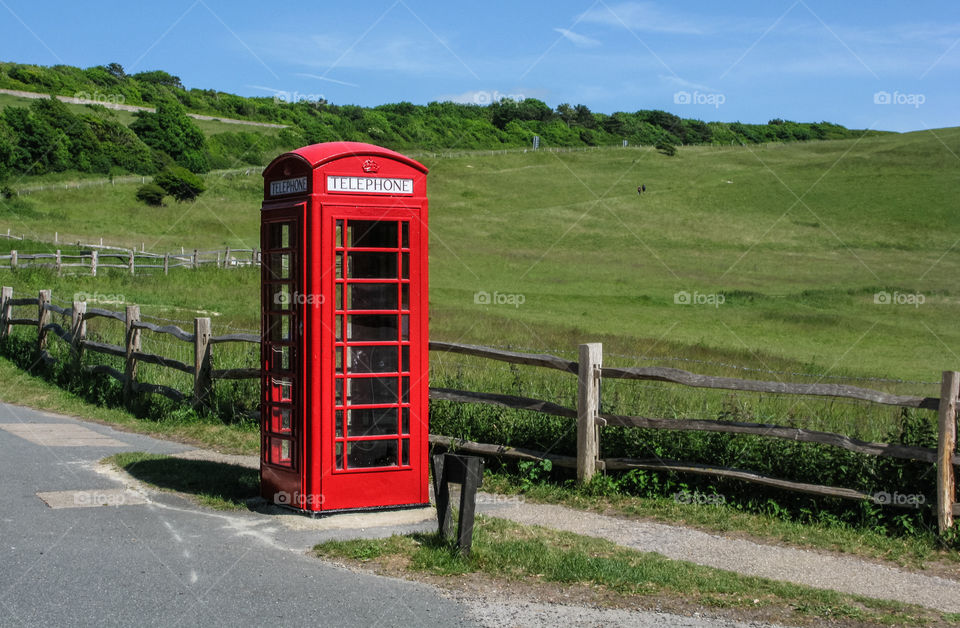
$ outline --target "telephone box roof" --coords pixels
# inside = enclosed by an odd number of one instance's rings
[[[413,159],[389,149],[366,143],[341,141],[315,144],[297,149],[286,154],[295,154],[306,160],[312,168],[316,168],[328,162],[347,157],[375,156],[387,158],[406,164],[426,174],[428,170],[425,166]]]

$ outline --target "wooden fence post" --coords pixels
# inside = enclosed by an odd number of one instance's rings
[[[13,297],[13,287],[7,286],[3,286],[0,292],[0,337],[9,337],[12,326],[8,323],[10,316],[10,307],[9,302]]]
[[[98,254],[98,250],[92,250],[91,255],[91,276],[97,276]]]
[[[195,318],[194,332],[195,338],[194,391],[192,404],[196,407],[206,404],[212,391],[211,368],[211,346],[209,341],[211,336],[211,325],[210,318]]]
[[[192,266],[194,269],[198,268],[199,261],[199,257],[198,250],[194,249],[192,262]]]
[[[128,261],[129,266],[130,274],[135,276],[135,248],[131,250],[129,256],[129,263]]]
[[[16,270],[18,263],[18,250],[10,250],[11,259],[10,257],[11,270]]]
[[[251,264],[255,266],[257,265],[258,261],[258,252],[257,248],[253,248],[252,254],[251,257]]]
[[[600,370],[602,366],[602,343],[589,343],[579,345],[578,392],[577,450],[577,478],[579,483],[585,483],[590,481],[596,469],[599,451],[597,420],[600,394]]]
[[[125,365],[123,389],[123,401],[126,406],[132,401],[134,391],[137,367],[137,361],[133,354],[141,350],[141,329],[134,327],[133,323],[140,321],[140,311],[138,305],[127,305],[125,315]]]
[[[939,532],[942,534],[953,525],[953,507],[955,500],[955,479],[952,458],[956,448],[957,422],[957,404],[960,393],[960,373],[953,371],[943,371],[942,378],[938,420],[937,507]]]
[[[169,271],[169,253],[164,254],[164,260],[163,267],[164,275],[168,275]]]
[[[78,359],[82,356],[83,347],[82,344],[85,339],[86,333],[86,323],[84,316],[86,313],[86,301],[73,301],[71,310],[72,314],[71,319],[71,329],[70,331],[72,338],[71,348]]]
[[[225,268],[230,266],[230,248],[228,245],[225,250],[224,262],[224,266]]]
[[[50,311],[45,306],[51,303],[51,290],[40,290],[38,298],[38,348],[41,352],[47,348],[47,332],[44,328],[50,321]]]
[[[61,250],[57,248],[56,252],[55,263],[55,269],[58,276],[61,274],[62,267],[62,263]]]

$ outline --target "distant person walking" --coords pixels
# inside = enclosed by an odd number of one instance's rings
[[[646,189],[645,184],[643,184],[637,188],[638,194],[642,195],[645,191]]]

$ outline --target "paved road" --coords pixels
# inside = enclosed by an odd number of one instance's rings
[[[171,493],[144,492],[127,478],[96,463],[101,459],[124,450],[183,455],[192,448],[65,417],[0,403],[0,626],[214,626],[259,625],[282,626],[564,626],[568,628],[617,625],[680,628],[744,628],[746,624],[701,617],[684,617],[663,613],[545,604],[495,593],[446,595],[431,586],[350,571],[308,556],[305,552],[316,543],[329,538],[380,536],[436,526],[430,513],[393,514],[389,527],[376,518],[360,519],[353,515],[316,520],[292,514],[224,513],[200,508]]]
[[[92,626],[175,625],[213,625],[434,626],[471,625],[466,608],[440,596],[432,588],[414,583],[354,573],[307,556],[301,551],[310,545],[301,532],[287,529],[254,512],[235,517],[198,509],[172,496],[162,502],[115,506],[51,508],[35,494],[71,490],[118,489],[118,481],[95,470],[95,461],[126,449],[173,454],[188,447],[0,403],[0,562],[0,626],[88,625]],[[73,503],[92,501],[86,493]]]

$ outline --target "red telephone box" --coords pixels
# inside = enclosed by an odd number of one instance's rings
[[[429,503],[427,477],[428,400],[427,167],[392,150],[364,143],[336,142],[307,146],[277,157],[264,171],[264,200],[261,213],[262,297],[261,494],[270,501],[311,512],[420,505]]]

